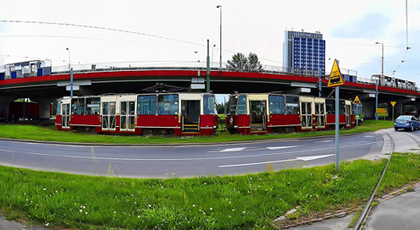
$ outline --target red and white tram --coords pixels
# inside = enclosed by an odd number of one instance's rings
[[[218,118],[215,108],[215,100],[213,95],[209,93],[153,93],[148,94],[124,94],[93,96],[88,96],[59,99],[56,120],[56,125],[59,130],[76,130],[93,131],[99,133],[112,133],[153,135],[210,135],[216,130],[218,122]]]
[[[229,100],[229,110],[225,120],[227,129],[231,133],[252,134],[279,133],[301,131],[324,130],[334,129],[335,125],[335,99],[324,98],[294,95],[270,94],[248,94],[243,93],[239,94],[231,94]],[[340,108],[339,123],[340,127],[349,128],[354,127],[354,116],[351,109],[351,101],[347,100],[340,100]]]

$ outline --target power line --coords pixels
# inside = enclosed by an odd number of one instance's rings
[[[0,22],[7,23],[12,23],[33,24],[54,25],[63,26],[76,27],[94,29],[111,31],[116,32],[126,33],[140,35],[145,36],[162,39],[175,41],[178,42],[195,45],[205,47],[205,45],[189,41],[168,37],[157,35],[150,34],[132,31],[105,27],[94,26],[77,24],[68,23],[52,22],[33,21],[11,20],[0,20]]]
[[[406,21],[406,46],[405,53],[403,59],[398,66],[393,72],[394,75],[395,73],[401,66],[405,61],[407,54],[409,49],[411,49],[408,44],[408,0],[406,0],[406,15],[405,13]]]
[[[204,47],[206,46],[203,44],[169,37],[157,35],[133,31],[120,29],[105,27],[94,26],[78,24],[69,23],[53,22],[31,21],[19,20],[0,20],[0,22],[7,23],[14,23],[31,24],[54,25],[63,26],[76,27],[93,29],[110,31],[114,32],[118,32],[132,34],[145,36],[162,39],[178,42],[194,45]],[[95,39],[97,38],[90,38],[74,36],[68,36],[40,35],[3,35],[2,37],[14,37],[12,36],[21,37],[55,37],[59,38],[61,37],[81,39]],[[281,63],[277,61],[260,57],[259,57],[260,60],[264,60],[276,63]],[[223,51],[233,53],[238,53],[230,50],[223,49]],[[96,39],[98,40],[102,40],[104,39]]]

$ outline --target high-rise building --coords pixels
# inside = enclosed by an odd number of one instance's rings
[[[287,68],[288,72],[309,74],[316,75],[325,75],[325,52],[326,44],[322,34],[318,31],[314,33],[303,32],[293,31],[285,31],[285,37],[283,51],[283,66]]]

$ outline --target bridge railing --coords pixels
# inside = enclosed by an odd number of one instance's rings
[[[192,62],[166,61],[137,61],[133,62],[120,62],[96,63],[72,64],[71,67],[75,73],[99,72],[122,71],[132,71],[163,70],[183,70],[206,71],[206,63],[201,61]],[[319,78],[319,70],[313,70],[293,69],[280,66],[268,65],[263,65],[261,70],[257,72],[269,74],[284,75],[295,75]],[[342,69],[342,74],[353,76],[349,81],[370,85],[375,84],[371,78],[364,78],[356,76],[358,71]],[[70,65],[63,65],[61,66],[52,66],[52,75],[61,75],[70,73]],[[215,71],[219,70],[219,62],[211,62],[210,65],[211,71]],[[242,70],[231,69],[226,67],[226,63],[223,63],[222,71],[227,72],[231,71],[240,72]],[[5,79],[4,76],[5,69],[0,66],[0,80]],[[420,92],[417,87],[413,86],[414,87],[404,87],[404,89]],[[324,74],[320,77],[324,79],[329,79],[329,73]],[[246,73],[250,71],[242,71]],[[390,87],[397,88],[397,87],[389,86]],[[400,89],[403,86],[399,86]]]

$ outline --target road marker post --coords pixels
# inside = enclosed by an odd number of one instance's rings
[[[392,106],[392,121],[394,121],[394,107],[396,103],[396,101],[392,101],[390,102]]]
[[[328,84],[328,87],[336,87],[335,90],[335,168],[337,172],[339,169],[339,86],[344,84],[344,82],[339,68],[337,59],[335,59],[333,65],[330,76]]]

